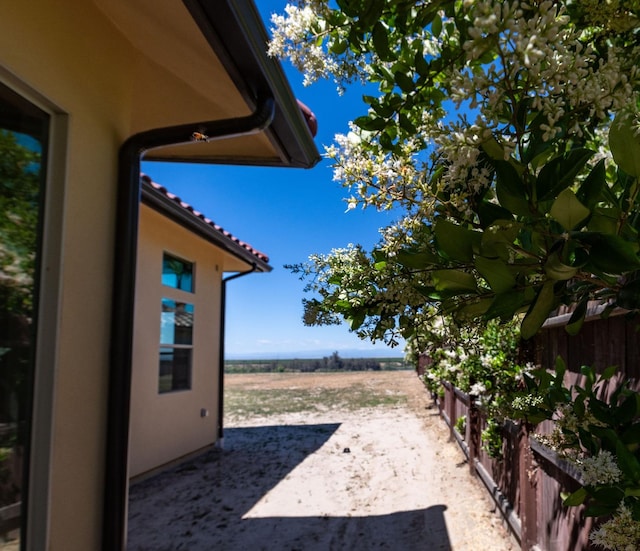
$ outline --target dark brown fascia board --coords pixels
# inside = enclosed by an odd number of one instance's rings
[[[195,214],[186,209],[174,200],[157,190],[145,178],[141,178],[141,202],[190,231],[244,262],[250,267],[255,265],[255,271],[264,272],[269,272],[273,269],[269,264],[244,247],[225,235],[219,230],[213,227]]]
[[[254,110],[257,97],[266,96],[273,97],[276,103],[276,111],[273,123],[265,131],[280,158],[280,162],[268,162],[262,163],[258,160],[228,159],[211,159],[210,162],[240,164],[265,164],[303,168],[310,168],[319,162],[321,157],[284,73],[279,61],[268,56],[266,51],[269,38],[262,20],[252,0],[182,0],[185,5],[250,108]],[[172,161],[194,162],[193,159],[171,157]],[[153,150],[144,157],[148,160],[162,160],[153,156]],[[208,162],[205,158],[199,162]]]

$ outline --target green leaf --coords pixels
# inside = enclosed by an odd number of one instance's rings
[[[555,198],[559,193],[574,183],[576,177],[594,153],[593,151],[583,148],[579,148],[570,151],[563,155],[555,158],[548,162],[541,170],[537,178],[536,187],[537,197],[539,201]]]
[[[521,224],[508,220],[496,220],[492,225],[485,229],[482,235],[480,250],[483,256],[492,257],[498,257],[506,261],[509,256],[509,251],[516,239],[522,227]]]
[[[406,114],[402,112],[398,116],[398,122],[401,128],[407,133],[413,135],[416,131],[416,127]]]
[[[569,231],[575,228],[590,215],[590,210],[579,201],[574,192],[569,189],[566,189],[561,192],[553,203],[550,212],[551,216],[562,225],[565,230]]]
[[[442,21],[439,15],[437,14],[436,14],[432,22],[431,27],[431,32],[434,37],[438,38],[440,35],[442,31]]]
[[[556,380],[560,386],[562,385],[564,376],[566,372],[567,368],[566,363],[561,356],[557,356],[555,362]]]
[[[604,381],[611,379],[618,371],[618,366],[616,365],[611,365],[606,368],[600,376],[601,380],[606,380]]]
[[[622,441],[618,441],[616,447],[616,454],[618,465],[623,473],[630,479],[636,483],[640,481],[640,464],[634,455],[629,451],[627,447]]]
[[[501,206],[509,210],[511,213],[522,216],[527,216],[531,214],[525,188],[521,178],[516,169],[510,162],[504,161],[491,161],[496,171],[496,192],[498,200]]]
[[[637,449],[640,444],[640,423],[635,423],[621,435],[621,439],[628,447],[630,446]]]
[[[509,320],[513,318],[515,314],[523,308],[528,302],[524,291],[518,290],[510,290],[503,293],[497,294],[493,300],[491,305],[485,314],[485,319],[492,319],[499,318],[505,320]]]
[[[637,256],[635,247],[631,243],[616,235],[601,234],[594,232],[573,232],[571,236],[576,240],[587,245],[589,250],[589,263],[597,269],[610,274],[622,274],[640,268],[640,258]]]
[[[545,273],[548,278],[555,281],[565,281],[570,279],[575,276],[578,271],[578,268],[564,264],[557,253],[555,252],[550,255],[545,263],[544,268]]]
[[[432,273],[432,278],[434,282],[436,290],[469,291],[475,292],[477,289],[476,281],[473,275],[461,270],[451,270],[437,270]]]
[[[640,412],[640,395],[633,393],[629,395],[615,411],[615,416],[619,424],[625,425],[637,417]]]
[[[347,49],[348,45],[348,41],[343,39],[341,40],[337,40],[333,41],[330,47],[330,51],[336,55],[340,55],[344,53]]]
[[[355,125],[366,131],[379,131],[384,129],[387,125],[387,121],[383,118],[375,116],[376,117],[366,116],[358,117],[353,121]]]
[[[600,207],[596,207],[593,212],[587,227],[589,231],[607,234],[616,234],[618,221],[620,214],[620,209],[614,207],[610,208]]]
[[[640,279],[638,279],[625,284],[625,285],[621,288],[616,297],[617,306],[625,309],[632,310],[640,309]]]
[[[374,26],[372,32],[372,40],[375,51],[382,61],[395,61],[395,56],[389,47],[388,32],[388,28],[381,21],[377,21]]]
[[[640,497],[640,487],[626,487],[624,493],[625,497],[629,497],[631,496],[636,497]]]
[[[485,315],[493,300],[492,298],[482,298],[471,302],[467,302],[453,314],[457,320],[463,320],[473,319]]]
[[[485,257],[477,256],[475,259],[475,267],[482,276],[488,283],[492,290],[496,293],[503,293],[513,288],[516,284],[516,280],[506,263],[498,259],[490,259]]]
[[[504,149],[492,135],[489,139],[480,144],[480,146],[485,153],[492,159],[495,161],[504,161]]]
[[[640,177],[640,135],[635,127],[638,121],[640,115],[632,109],[625,109],[616,116],[611,126],[609,134],[609,144],[614,160],[622,170],[629,175],[637,178]]]
[[[350,316],[346,316],[345,318],[350,327],[353,332],[359,329],[364,322],[365,316],[364,312],[360,311],[354,311]]]
[[[417,72],[420,77],[428,77],[430,72],[430,66],[423,55],[422,50],[416,53],[414,61],[415,67]]]
[[[580,505],[585,502],[585,501],[588,496],[587,490],[583,486],[576,491],[569,495],[563,498],[563,506],[576,506]]]
[[[476,210],[482,226],[485,229],[499,220],[504,220],[506,221],[512,219],[513,215],[510,211],[503,207],[494,203],[487,201],[482,201]]]
[[[393,257],[396,262],[405,267],[412,269],[425,269],[440,264],[439,258],[434,254],[428,251],[417,252],[404,249],[406,250],[401,250]]]
[[[394,73],[394,77],[395,81],[402,91],[408,94],[415,90],[415,84],[411,76],[403,72],[398,71]]]
[[[579,188],[577,195],[578,198],[588,209],[593,210],[597,203],[602,200],[602,192],[606,184],[606,171],[604,161],[602,158],[594,167]]]
[[[594,368],[583,364],[580,368],[581,373],[585,376],[586,380],[585,389],[590,392],[592,388],[595,383],[596,378],[596,374]],[[592,404],[592,410],[594,405]],[[597,401],[594,403],[597,404]]]
[[[437,244],[439,248],[449,259],[464,262],[468,262],[472,261],[474,252],[480,245],[482,234],[476,231],[470,230],[439,217],[435,224],[434,229]]]
[[[586,507],[584,512],[585,516],[590,517],[596,517],[607,516],[614,513],[618,507],[618,503],[613,504],[593,504]]]
[[[580,301],[572,314],[569,321],[565,327],[565,331],[570,335],[574,336],[578,334],[585,320],[586,312],[587,311],[588,299]]]
[[[625,495],[624,491],[620,488],[616,487],[601,487],[593,490],[591,497],[602,504],[617,504],[623,499]]]
[[[521,327],[521,337],[526,340],[534,336],[542,326],[544,322],[553,308],[555,302],[554,289],[553,291],[554,281],[547,281],[542,286],[538,295],[523,320]]]

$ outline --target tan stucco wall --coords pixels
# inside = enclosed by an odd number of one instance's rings
[[[143,204],[141,209],[136,294],[130,437],[130,476],[135,476],[160,466],[215,442],[217,433],[220,313],[220,293],[224,257],[216,247],[191,233]],[[194,320],[192,374],[192,389],[160,394],[158,389],[161,298],[177,299],[194,305]],[[166,287],[161,284],[162,260],[164,251],[195,264],[195,293],[190,293]],[[205,408],[210,414],[206,417],[201,417],[200,410]]]
[[[51,479],[49,501],[49,551],[76,551],[99,550],[101,546],[109,337],[117,155],[119,145],[128,132],[132,55],[123,42],[93,14],[93,4],[61,2],[11,2],[3,4],[0,20],[0,64],[20,81],[33,88],[61,111],[70,115],[64,195],[49,198],[65,212],[62,240],[62,278],[59,293],[59,338],[56,358],[47,359],[47,369],[55,369],[54,411],[50,412],[53,423],[53,447],[51,451]],[[46,493],[36,498],[47,501]]]
[[[157,127],[190,120],[217,119],[246,114],[247,106],[221,89],[231,82],[211,65],[211,71],[196,71],[201,82],[185,83],[161,65],[163,56],[153,52],[172,47],[173,33],[153,32],[152,61],[139,52],[152,39],[136,40],[136,31],[171,6],[179,16],[189,17],[181,0],[136,1],[112,0],[122,6],[137,5],[133,31],[111,21],[116,11],[112,3],[87,0],[36,0],[3,2],[0,18],[0,80],[24,90],[31,89],[50,108],[68,119],[68,140],[58,163],[63,169],[58,187],[61,191],[47,199],[65,219],[60,227],[61,241],[59,259],[60,285],[45,302],[58,305],[58,320],[49,329],[57,334],[57,347],[42,364],[54,375],[53,408],[42,415],[52,424],[52,439],[49,488],[36,493],[30,505],[37,503],[48,515],[48,535],[39,535],[49,551],[97,551],[101,548],[103,511],[112,282],[116,203],[118,149],[126,138],[148,125]],[[206,407],[203,396],[194,402],[195,423],[215,425],[215,412],[203,420],[199,418],[200,407]],[[192,21],[178,25],[183,36],[194,36],[199,32]],[[263,151],[267,138],[261,136],[248,143],[260,146],[252,149]],[[198,325],[215,333],[216,320]],[[170,400],[187,402],[185,396],[169,396]],[[164,25],[171,27],[174,19],[165,17]],[[236,155],[243,147],[234,139]],[[36,442],[33,453],[41,452]],[[210,93],[212,85],[218,93]]]

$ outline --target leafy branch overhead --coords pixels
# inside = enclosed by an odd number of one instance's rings
[[[367,83],[363,114],[326,150],[338,179],[350,190],[349,205],[402,211],[400,221],[384,230],[382,242],[368,255],[359,247],[312,258],[306,270],[321,298],[307,302],[307,322],[341,314],[365,337],[393,339],[397,333],[410,338],[437,309],[461,321],[522,318],[522,336],[533,337],[552,310],[561,304],[578,303],[571,327],[579,327],[587,301],[598,301],[629,310],[640,310],[639,249],[640,116],[639,112],[640,4],[637,0],[605,2],[578,0],[520,2],[491,0],[414,2],[375,0],[337,0],[336,5],[322,0],[308,0],[287,8],[285,16],[275,16],[270,53],[288,58],[305,73],[307,81],[332,77],[341,89],[355,81]]]

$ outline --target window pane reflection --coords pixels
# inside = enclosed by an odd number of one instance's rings
[[[162,303],[161,326],[161,335],[160,342],[163,344],[177,344],[192,345],[193,323],[193,316],[194,308],[192,304],[180,302],[171,299],[163,298]]]
[[[180,390],[186,390],[191,388],[191,360],[192,348],[160,348],[160,355],[159,380],[159,392],[162,393]]]
[[[169,254],[165,253],[163,257],[162,284],[174,288],[183,290],[189,292],[193,292],[193,263],[179,259]]]
[[[29,435],[31,426],[31,407],[35,350],[38,276],[41,230],[49,120],[48,115],[32,105],[19,95],[0,84],[0,512],[0,549],[18,549],[21,529],[25,519],[21,515],[22,504],[28,482]]]

